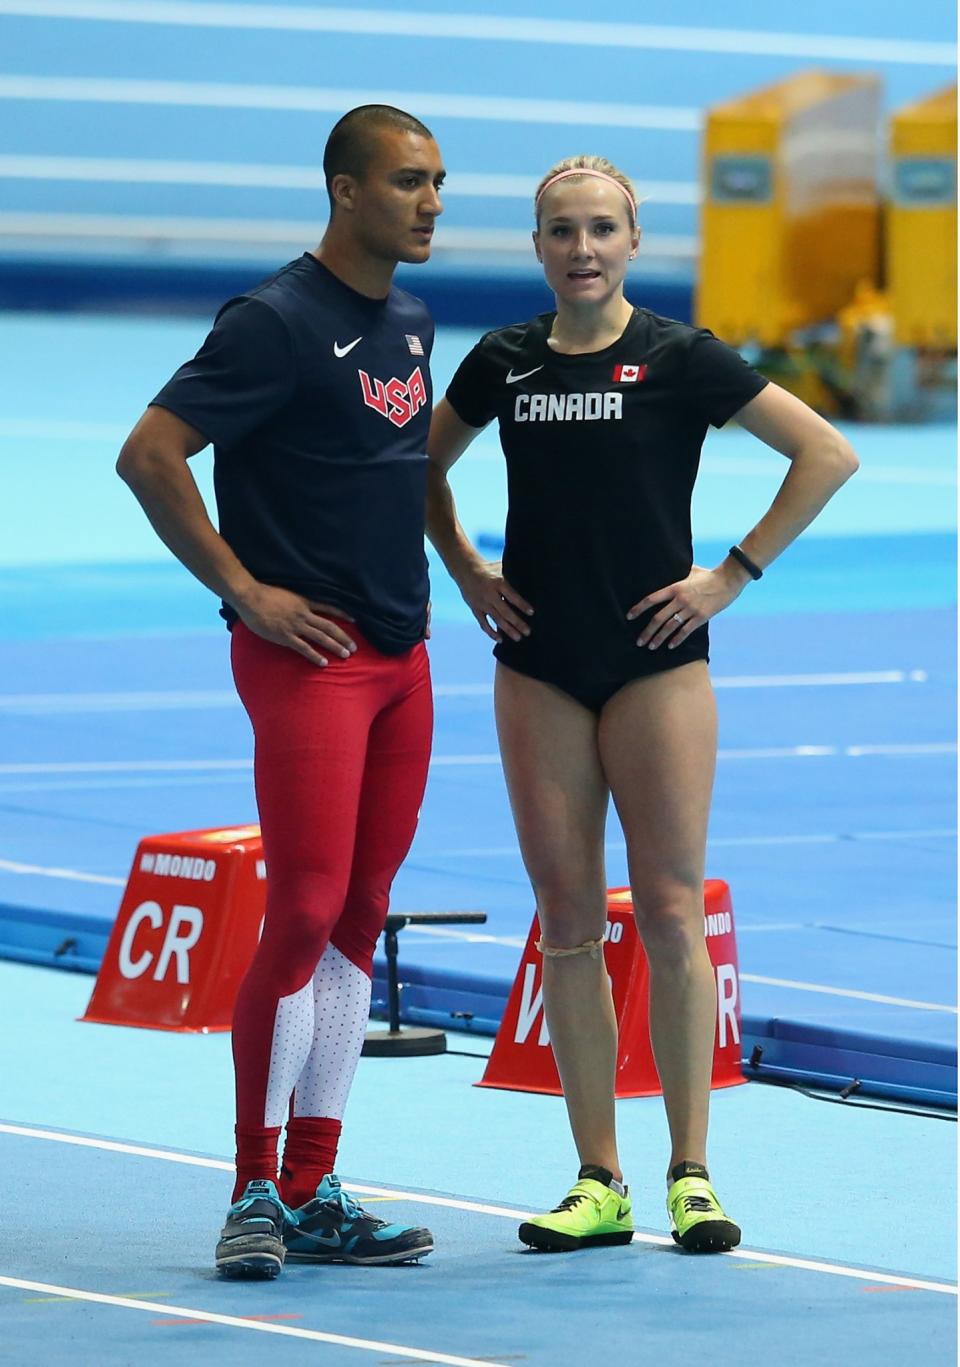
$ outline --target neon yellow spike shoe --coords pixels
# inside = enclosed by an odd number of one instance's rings
[[[684,1161],[673,1168],[667,1196],[667,1209],[669,1213],[673,1240],[690,1252],[724,1252],[736,1247],[741,1241],[741,1230],[724,1212],[710,1183],[707,1170],[702,1165]]]
[[[634,1230],[631,1202],[626,1188],[617,1183],[614,1189],[612,1175],[607,1169],[585,1164],[580,1170],[578,1181],[558,1206],[551,1211],[521,1224],[518,1233],[520,1240],[530,1246],[547,1252],[572,1251],[592,1246],[626,1244],[632,1240]]]

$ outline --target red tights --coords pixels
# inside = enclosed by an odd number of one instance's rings
[[[289,1113],[282,1192],[288,1204],[300,1205],[333,1164],[343,1108],[357,1062],[367,1018],[373,955],[385,919],[391,883],[412,842],[426,781],[432,725],[432,702],[427,654],[422,643],[400,656],[383,656],[350,624],[347,629],[359,647],[353,656],[319,668],[291,649],[267,642],[238,622],[232,632],[232,661],[236,686],[254,727],[256,789],[267,871],[267,907],[260,944],[236,1000],[233,1028],[237,1107],[237,1196],[250,1179],[276,1178],[278,1130]]]

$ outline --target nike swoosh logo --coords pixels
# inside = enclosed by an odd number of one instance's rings
[[[334,353],[337,358],[341,358],[348,354],[362,339],[361,335],[348,344],[341,346],[334,341],[333,348]]]
[[[334,1248],[341,1246],[341,1236],[337,1231],[333,1231],[328,1235],[323,1235],[315,1233],[310,1233],[309,1237],[318,1243]]]
[[[509,384],[515,383],[528,377],[536,373],[544,367],[541,365],[529,371],[517,375],[513,373],[512,368],[508,371],[506,378],[506,383]]]

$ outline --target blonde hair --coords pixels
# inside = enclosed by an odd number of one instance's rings
[[[566,158],[555,164],[544,176],[539,183],[534,197],[535,215],[538,229],[540,217],[540,202],[545,191],[553,180],[561,177],[574,179],[576,171],[582,171],[585,176],[592,176],[613,181],[623,192],[629,204],[631,230],[637,227],[637,212],[638,196],[630,178],[605,157],[583,154]]]

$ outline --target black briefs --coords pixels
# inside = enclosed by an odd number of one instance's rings
[[[591,654],[588,643],[584,643],[582,653],[572,653],[566,641],[562,649],[552,647],[550,642],[537,637],[537,623],[534,618],[532,635],[516,642],[506,637],[494,647],[494,655],[502,663],[517,672],[557,687],[597,715],[621,688],[634,680],[669,670],[696,660],[708,661],[708,629],[706,625],[697,629],[680,645],[671,651],[665,642],[655,650],[634,645],[610,653]],[[638,623],[635,630],[638,636],[642,625]]]

